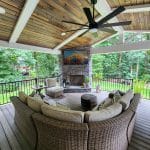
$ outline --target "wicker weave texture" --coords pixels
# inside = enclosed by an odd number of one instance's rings
[[[120,115],[114,118],[111,118],[111,119],[99,122],[95,122],[89,123],[89,133],[88,146],[88,150],[127,150],[128,144],[129,140],[130,141],[132,134],[135,121],[135,113],[140,97],[140,95],[138,94],[136,95],[135,95],[128,109],[125,111]]]
[[[80,123],[73,123],[60,121],[49,118],[48,118],[38,113],[33,115],[33,118],[37,128],[38,134],[38,150],[87,150],[88,131],[88,127],[87,124],[83,123],[79,124]]]
[[[34,125],[33,119],[32,118],[32,114],[35,112],[33,111],[27,106],[23,103],[16,97],[12,97],[10,98],[15,108],[15,122],[20,130],[23,134],[26,139],[33,149],[35,149],[37,140],[37,136],[36,129]]]

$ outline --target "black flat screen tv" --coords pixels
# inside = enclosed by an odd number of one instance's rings
[[[84,65],[88,64],[88,55],[87,51],[72,50],[64,50],[63,55],[64,65]]]

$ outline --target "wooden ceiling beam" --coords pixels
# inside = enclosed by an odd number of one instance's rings
[[[54,54],[58,54],[56,55],[60,54],[60,51],[58,50],[54,50],[49,48],[45,48],[36,46],[29,45],[17,43],[8,43],[10,42],[0,40],[0,47],[3,48],[14,48],[26,50],[38,52],[47,53]]]
[[[19,18],[13,31],[9,41],[11,43],[15,43],[18,39],[21,33],[26,25],[32,14],[39,2],[39,0],[26,0],[26,2],[20,16],[19,17]]]
[[[138,50],[149,50],[150,48],[150,40],[146,40],[148,41],[144,41],[133,43],[123,43],[111,46],[103,47],[96,48],[92,48],[91,52],[93,53],[91,54],[104,53],[108,53],[121,52],[125,51]]]
[[[127,9],[122,13],[134,13],[145,12],[149,12],[150,10],[150,4],[142,4],[144,5],[138,5],[128,6],[124,7]]]
[[[96,6],[95,4],[95,9],[103,16],[105,16],[109,14],[111,11],[112,13],[112,10],[110,6],[107,1],[108,0],[103,0],[103,2],[99,0],[99,2],[98,0]],[[116,26],[112,28],[114,29],[114,30],[118,32],[122,32],[124,30],[122,26]],[[116,18],[118,17],[114,17],[107,22],[110,23],[118,22],[120,21]]]

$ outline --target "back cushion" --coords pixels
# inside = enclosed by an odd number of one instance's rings
[[[53,106],[47,105],[48,104],[43,104],[41,108],[42,109],[42,113],[47,116],[52,118],[64,121],[73,122],[79,123],[83,123],[84,119],[84,112],[78,111],[69,110],[63,109]]]
[[[41,99],[34,97],[32,97],[28,96],[27,101],[28,106],[33,110],[37,112],[41,112],[41,105],[44,104],[44,101]]]
[[[102,109],[98,111],[89,111],[85,112],[85,122],[88,122],[86,123],[91,122],[100,121],[104,120],[109,119],[118,115],[122,112],[122,105],[118,103],[114,103],[114,104],[106,108]]]
[[[48,87],[52,87],[56,86],[57,81],[56,78],[47,78],[46,80],[46,84]]]
[[[27,104],[27,99],[28,95],[27,95],[23,92],[21,91],[17,94],[19,94],[19,98],[23,103]]]
[[[132,90],[128,90],[125,95],[122,96],[119,101],[120,103],[121,105],[122,103],[123,109],[124,110],[128,109],[128,108],[130,104],[131,99],[133,98],[134,94]]]

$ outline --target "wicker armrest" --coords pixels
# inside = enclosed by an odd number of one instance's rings
[[[83,123],[82,124],[76,123],[65,122],[61,121],[46,117],[46,116],[37,113],[32,115],[34,121],[37,129],[38,135],[38,148],[39,150],[44,149],[42,150],[47,150],[51,147],[53,147],[53,150],[79,150],[77,149],[87,150],[88,129],[88,128],[87,124]]]

